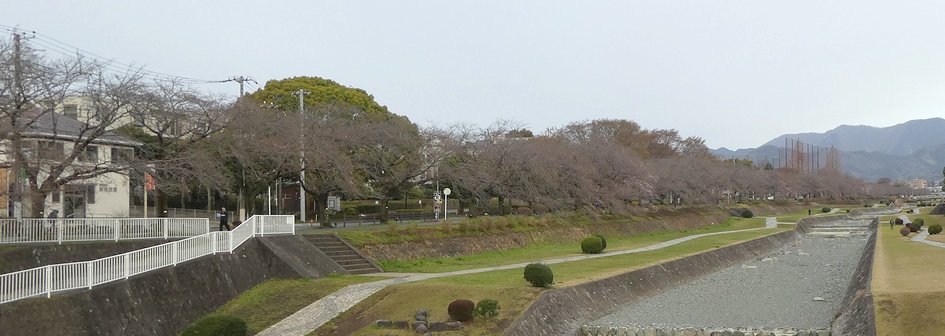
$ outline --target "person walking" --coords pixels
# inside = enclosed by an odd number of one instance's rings
[[[228,222],[228,214],[225,207],[221,207],[221,211],[216,214],[216,216],[219,220],[219,231],[230,231],[229,225]]]

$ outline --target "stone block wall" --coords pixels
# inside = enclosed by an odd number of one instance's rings
[[[871,275],[877,237],[878,217],[871,222],[868,239],[842,302],[838,309],[838,313],[831,325],[832,335],[876,336],[876,331],[873,298],[871,292]]]
[[[582,324],[606,316],[636,298],[649,296],[664,289],[678,286],[719,270],[729,267],[743,261],[761,256],[801,237],[803,233],[799,228],[769,236],[717,249],[604,279],[594,281],[575,286],[546,291],[517,319],[505,331],[505,335],[576,335]]]

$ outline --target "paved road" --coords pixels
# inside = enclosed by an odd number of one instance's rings
[[[397,276],[397,278],[359,284],[346,287],[339,291],[323,298],[300,310],[257,335],[266,336],[296,335],[300,336],[308,334],[330,320],[376,292],[390,285],[456,275],[469,274],[524,267],[532,262],[440,273],[404,274],[385,273],[365,274],[371,276]],[[692,235],[636,249],[610,252],[592,255],[585,255],[540,261],[545,264],[551,264],[649,251],[660,249],[702,237],[770,228],[773,222],[775,228],[778,222],[773,218],[766,218],[766,228],[760,228]]]

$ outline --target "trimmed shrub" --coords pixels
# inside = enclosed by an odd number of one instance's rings
[[[943,229],[942,225],[938,224],[932,224],[928,229],[929,234],[937,234],[941,233]]]
[[[247,326],[245,322],[237,316],[221,314],[215,314],[204,317],[190,325],[179,334],[182,336],[245,336],[247,332]]]
[[[924,219],[922,218],[917,218],[913,220],[913,226],[916,226],[920,228],[924,225]]]
[[[746,218],[751,218],[754,216],[752,211],[748,209],[743,209],[745,210],[741,211],[741,217]]]
[[[524,272],[524,279],[535,287],[549,287],[553,282],[553,273],[550,268],[546,265],[538,263],[533,263],[526,266]]]
[[[489,299],[483,299],[476,304],[475,311],[475,316],[483,318],[494,318],[498,316],[498,312],[500,309],[499,303],[497,300]]]
[[[581,248],[583,253],[596,254],[603,252],[603,243],[601,238],[596,236],[592,236],[586,238],[581,241]]]
[[[900,229],[900,234],[904,236],[907,236],[912,232],[909,227],[904,227]]]
[[[827,207],[824,207],[820,210],[824,213],[827,213],[831,211],[831,208]]]
[[[523,216],[532,216],[534,213],[535,212],[531,209],[527,207],[518,207],[516,210],[518,215]]]
[[[465,322],[472,321],[475,308],[475,305],[472,301],[464,299],[455,300],[448,305],[448,313],[451,319],[455,321],[460,321]]]
[[[903,225],[903,223],[904,223],[902,218],[897,218],[899,217],[895,218],[895,224],[898,225]]]
[[[602,243],[602,250],[606,249],[607,247],[607,243],[606,239],[603,235],[597,234],[593,235],[601,239]]]
[[[918,232],[919,228],[920,227],[913,225],[915,224],[909,223],[911,224],[907,224],[906,227],[907,228],[912,232]]]

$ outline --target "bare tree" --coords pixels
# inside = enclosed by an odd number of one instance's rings
[[[115,74],[106,71],[106,65],[80,57],[60,59],[47,59],[15,35],[13,42],[0,42],[0,132],[4,141],[3,152],[3,165],[11,170],[13,191],[8,195],[17,204],[22,204],[23,213],[36,217],[43,216],[47,196],[65,185],[75,182],[93,180],[110,173],[123,173],[127,171],[127,162],[110,162],[100,159],[95,150],[98,144],[129,147],[138,144],[110,132],[127,114],[131,97],[140,87],[140,77],[137,72]],[[60,116],[55,109],[61,109],[69,99],[79,99],[85,102],[85,113],[72,117]]]

